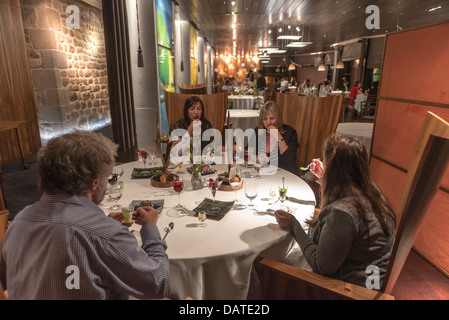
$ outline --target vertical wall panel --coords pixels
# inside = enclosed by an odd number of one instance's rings
[[[26,125],[20,128],[20,132],[25,154],[34,153],[38,150],[41,145],[34,95],[34,91],[28,65],[24,34],[20,6],[18,0],[0,0],[0,121],[26,121]],[[19,160],[21,158],[15,135],[12,131],[0,134],[0,150],[2,153],[2,162],[7,163]]]
[[[387,36],[380,88],[379,99],[373,138],[371,169],[373,177],[392,204],[394,209],[398,208],[399,200],[402,192],[405,176],[426,112],[431,111],[449,122],[449,44],[449,23],[393,34]],[[447,168],[437,195],[432,202],[414,245],[417,250],[444,273],[449,275],[449,220],[449,168]]]

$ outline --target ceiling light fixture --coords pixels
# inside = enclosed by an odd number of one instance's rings
[[[324,65],[322,64],[318,67],[318,71],[326,71],[326,69]]]
[[[301,36],[289,35],[282,35],[277,37],[278,40],[293,40],[297,41],[297,40],[301,39]]]
[[[344,69],[344,63],[341,61],[339,61],[336,66],[336,69]]]

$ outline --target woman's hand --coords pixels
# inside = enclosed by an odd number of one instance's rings
[[[189,135],[192,136],[193,134],[194,126],[198,126],[197,125],[201,128],[201,124],[202,124],[200,120],[192,120],[190,124],[187,130],[188,130]]]
[[[319,160],[318,159],[314,159],[313,158],[312,163],[309,169],[312,173],[320,179],[324,176],[324,167],[323,163]]]
[[[280,210],[278,210],[274,213],[276,220],[280,226],[284,228],[288,226],[288,224],[296,219],[293,215],[287,212]]]

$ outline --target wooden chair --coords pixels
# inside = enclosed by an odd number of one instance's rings
[[[182,85],[180,88],[180,92],[184,94],[196,95],[199,94],[207,94],[207,88],[206,84],[193,85],[189,85],[183,84]]]
[[[3,192],[2,180],[1,159],[1,155],[0,158],[0,210],[5,210],[6,208],[6,201]]]
[[[399,275],[412,247],[422,221],[430,203],[438,189],[449,162],[449,123],[433,114],[428,112],[416,144],[407,175],[397,215],[396,239],[389,265],[381,288],[379,292],[327,277],[268,259],[261,259],[255,262],[255,266],[262,284],[266,299],[393,299],[391,294]]]
[[[360,103],[360,107],[361,109],[359,113],[359,121],[362,122],[374,122],[376,109],[376,105],[370,105],[368,101],[363,101]]]
[[[205,107],[207,120],[209,120],[214,128],[222,132],[225,123],[226,113],[228,102],[228,95],[225,91],[221,93],[213,94],[194,94],[202,100]],[[184,117],[183,112],[185,101],[193,94],[186,94],[170,92],[165,92],[167,118],[169,125]]]
[[[283,122],[295,128],[298,134],[298,140],[299,144],[297,162],[298,167],[308,165],[312,159],[320,157],[324,140],[331,134],[335,133],[341,113],[341,108],[343,108],[343,96],[330,96],[321,98],[315,97],[308,97],[295,94],[285,94],[277,93],[276,100],[283,114]]]
[[[0,211],[0,264],[2,264],[1,268],[0,269],[4,267],[2,260],[1,254],[1,250],[3,242],[7,227],[9,211],[7,210],[4,210]],[[0,274],[0,300],[5,300],[8,298],[7,295],[7,291],[4,291],[4,290],[2,286],[2,278]]]

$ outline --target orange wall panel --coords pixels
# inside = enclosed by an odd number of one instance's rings
[[[405,183],[406,175],[405,173],[385,163],[374,158],[371,158],[370,167],[370,171],[374,182],[375,182],[387,199],[395,212],[397,212],[400,204],[401,197]]]
[[[403,171],[407,170],[427,111],[430,111],[449,122],[449,23],[387,35],[376,118],[372,146],[371,172],[374,179],[392,205],[393,209],[397,211],[406,176]],[[440,187],[436,196],[432,201],[414,245],[416,249],[449,276],[449,165],[445,172]]]
[[[383,70],[389,70],[382,74],[382,79],[380,85],[380,96],[392,97],[396,98],[431,102],[449,104],[449,33],[449,23],[439,25],[396,34],[388,36],[386,47],[386,53],[384,59]]]
[[[380,99],[378,105],[376,124],[373,141],[372,154],[396,165],[403,169],[407,170],[420,131],[427,111],[430,111],[449,122],[449,108],[444,108],[422,105],[413,104],[413,103],[384,100]]]

